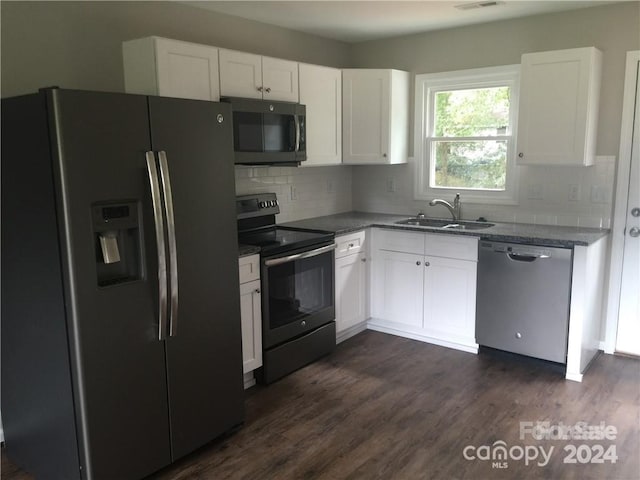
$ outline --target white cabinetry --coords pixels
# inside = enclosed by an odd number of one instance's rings
[[[156,37],[148,37],[139,39],[123,42],[123,52],[125,87],[125,92],[149,95],[156,95],[203,100],[218,101],[220,96],[218,65],[218,48]]]
[[[241,316],[243,361],[244,384],[246,389],[256,383],[252,371],[262,366],[262,335],[261,312],[260,270],[259,254],[239,258]]]
[[[262,56],[244,52],[221,49],[219,53],[220,77],[220,88],[222,96],[240,97],[295,102],[299,102],[298,71],[298,63],[291,61]]]
[[[299,68],[299,91],[300,103],[306,106],[306,145],[307,159],[301,166],[335,165],[342,163],[342,71],[334,68],[300,63]]]
[[[366,329],[367,309],[368,280],[366,237],[366,231],[361,231],[355,233],[336,237],[335,285],[336,325],[336,339],[339,343]]]
[[[407,162],[408,143],[409,73],[397,70],[375,69],[344,69],[343,74],[343,164],[395,164]]]
[[[477,238],[468,236],[414,233],[380,229],[373,229],[372,276],[372,317],[368,324],[369,328],[475,353],[479,347],[475,342],[475,316],[477,249]]]
[[[526,54],[522,55],[518,129],[517,141],[518,163],[533,165],[592,165],[595,160],[595,147],[597,128],[602,58],[601,52],[593,47],[582,48]]]

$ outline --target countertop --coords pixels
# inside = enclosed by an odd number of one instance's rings
[[[256,246],[240,244],[238,246],[238,256],[239,258],[251,255],[258,254],[260,251],[260,247]]]
[[[567,248],[571,248],[577,245],[587,246],[592,244],[609,233],[609,229],[511,223],[488,222],[496,225],[482,230],[458,230],[397,224],[394,222],[412,217],[412,215],[383,214],[359,212],[349,212],[285,223],[282,225],[291,227],[313,229],[334,232],[337,236],[371,227],[378,227],[454,235],[474,236],[486,240]]]

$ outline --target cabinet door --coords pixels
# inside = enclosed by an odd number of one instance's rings
[[[294,102],[299,102],[299,92],[298,63],[291,61],[268,57],[262,57],[262,92],[264,100],[272,100]]]
[[[211,47],[183,42],[178,42],[165,39],[156,39],[156,53],[158,84],[158,95],[212,101],[219,101],[220,95],[218,65],[218,49]]]
[[[424,328],[426,334],[440,339],[475,344],[476,263],[472,261],[459,260],[448,258],[426,256],[424,264]]]
[[[360,253],[336,259],[335,265],[336,287],[335,297],[336,305],[336,331],[341,332],[359,323],[363,322],[366,318],[365,309],[366,287],[366,257],[364,253]]]
[[[262,366],[262,339],[261,316],[261,304],[260,281],[257,280],[240,285],[240,295],[242,339],[243,361],[243,372],[248,373]]]
[[[601,53],[593,47],[526,54],[522,56],[517,149],[518,153],[518,163],[537,165],[592,165],[595,160],[595,146],[600,85]]]
[[[423,308],[423,277],[424,273],[423,256],[382,250],[378,250],[373,260],[372,291],[372,317],[417,328],[422,328]]]
[[[262,99],[262,91],[263,87],[262,78],[262,57],[258,55],[242,52],[220,49],[219,54],[220,82],[220,92],[222,96],[253,98]]]
[[[343,163],[364,164],[387,163],[389,149],[390,121],[390,70],[350,70],[343,70]]]
[[[218,48],[156,37],[147,37],[123,42],[123,60],[125,87],[127,93],[164,96],[213,101],[218,101],[220,96],[218,62]]]
[[[305,64],[299,64],[299,87],[300,103],[306,105],[306,145],[307,159],[301,166],[307,166],[341,164],[342,160],[342,74],[341,70],[327,67]]]

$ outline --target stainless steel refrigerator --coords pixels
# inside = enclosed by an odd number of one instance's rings
[[[53,88],[31,95],[2,100],[2,291],[1,410],[8,457],[40,478],[132,479],[143,477],[167,465],[240,424],[244,416],[231,109],[228,104],[146,96],[68,90]]]

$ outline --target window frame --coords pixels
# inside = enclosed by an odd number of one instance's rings
[[[437,197],[453,197],[460,192],[463,202],[470,203],[517,205],[519,169],[515,159],[519,93],[520,64],[510,65],[428,74],[418,74],[415,78],[415,113],[414,156],[416,164],[415,187],[414,195],[416,200],[430,200]],[[435,92],[494,87],[509,86],[510,93],[509,129],[506,134],[498,137],[507,141],[506,177],[505,190],[486,190],[455,187],[430,187],[431,174],[436,170],[431,157],[431,141],[454,137],[436,137],[432,135],[435,115],[434,106]],[[494,139],[497,137],[491,136],[487,140]]]

